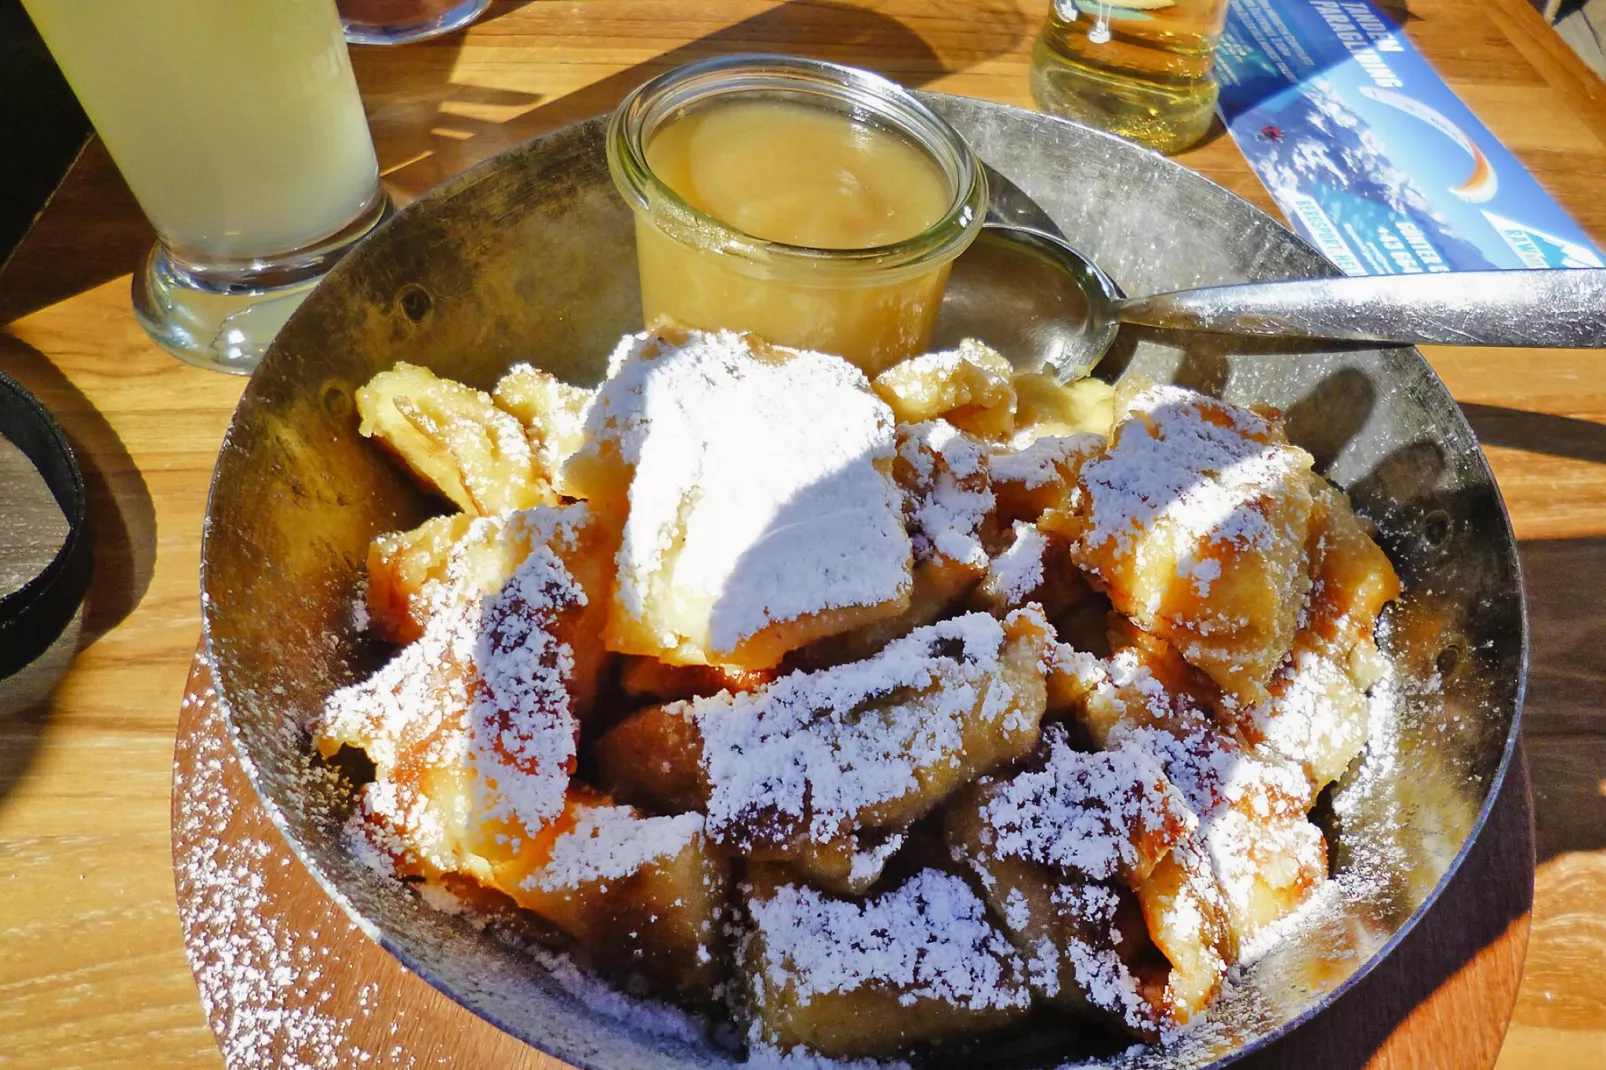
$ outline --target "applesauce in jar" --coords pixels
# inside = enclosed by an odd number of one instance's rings
[[[791,57],[739,57],[682,67],[645,86],[620,106],[609,133],[610,168],[634,210],[644,322],[750,331],[771,342],[843,355],[871,374],[926,348],[952,260],[969,244],[980,224],[986,189],[980,168],[958,134],[908,92],[866,72]]]

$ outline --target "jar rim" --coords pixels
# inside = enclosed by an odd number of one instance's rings
[[[760,265],[809,263],[822,268],[874,269],[880,274],[902,268],[928,270],[959,255],[981,227],[987,201],[986,177],[972,149],[957,131],[911,91],[882,76],[857,68],[793,55],[739,54],[692,62],[657,76],[631,92],[610,117],[606,138],[608,164],[616,185],[632,208],[647,215],[674,238]],[[659,126],[697,104],[746,94],[789,95],[831,104],[855,119],[870,116],[912,141],[941,168],[954,191],[947,212],[919,233],[894,243],[855,249],[809,247],[761,239],[695,208],[654,174],[646,159],[647,145]]]

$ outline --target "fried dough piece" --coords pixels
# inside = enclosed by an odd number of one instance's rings
[[[710,1002],[726,968],[723,932],[729,885],[729,863],[710,851],[699,814],[651,818],[596,793],[571,788],[562,816],[493,867],[491,883],[519,904],[546,919],[573,938],[587,961],[614,978],[644,982],[651,991],[695,1002]]]
[[[1294,910],[1312,894],[1327,874],[1326,846],[1319,831],[1306,818],[1317,790],[1301,766],[1269,750],[1248,745],[1235,735],[1231,721],[1218,721],[1219,692],[1163,642],[1129,627],[1115,630],[1119,648],[1105,661],[1058,646],[1052,657],[1048,680],[1052,707],[1077,717],[1099,747],[1139,749],[1153,756],[1180,791],[1198,822],[1198,830],[1135,885],[1154,942],[1173,965],[1172,1001],[1183,1019],[1202,1008],[1214,994],[1225,968],[1236,959],[1238,948],[1264,926]]]
[[[438,492],[469,513],[490,516],[556,502],[556,496],[538,468],[532,450],[517,419],[497,407],[489,395],[452,380],[438,378],[428,369],[399,361],[391,370],[378,373],[355,392],[360,421],[359,434],[377,439],[403,461],[416,478],[429,489]]]
[[[1400,596],[1401,586],[1397,573],[1360,518],[1354,512],[1346,494],[1322,480],[1314,478],[1316,507],[1312,522],[1312,584],[1308,627],[1336,650],[1346,652],[1359,643],[1372,643],[1376,622],[1384,606]]]
[[[988,451],[978,439],[941,420],[899,425],[896,434],[897,450],[892,472],[902,495],[902,505],[915,563],[944,562],[969,568],[978,579],[988,560],[985,545],[989,539],[995,499],[991,486]]]
[[[834,899],[792,878],[783,866],[755,865],[749,872],[746,901],[753,928],[743,954],[751,1012],[750,1042],[787,1051],[802,1047],[833,1059],[892,1055],[917,1044],[947,1040],[995,1029],[1022,1019],[1033,1001],[1020,954],[988,920],[984,904],[962,879],[934,869],[921,870],[900,886],[861,902]]]
[[[951,844],[962,844],[974,855],[977,842],[986,848],[978,854],[1047,866],[1085,880],[1140,883],[1177,843],[1192,835],[1199,823],[1151,753],[1134,747],[1087,754],[1072,750],[1062,725],[1049,725],[1036,749],[1012,775],[982,777],[948,808],[946,824]]]
[[[995,450],[990,457],[991,484],[998,501],[998,519],[1000,525],[1018,521],[1041,522],[1047,514],[1072,516],[1082,509],[1078,477],[1082,466],[1104,448],[1105,438],[1092,433],[1067,436],[1045,436],[1018,450]]]
[[[371,630],[382,639],[399,644],[406,644],[420,637],[428,617],[424,592],[429,587],[445,582],[448,562],[453,548],[467,533],[475,517],[465,512],[430,519],[410,531],[381,533],[371,541],[367,557],[368,580],[365,593],[366,606]]]
[[[1030,604],[1038,604],[1049,619],[1058,622],[1062,616],[1096,596],[1070,558],[1068,541],[1061,536],[1043,532],[1036,524],[1014,521],[1011,542],[990,559],[986,574],[973,591],[970,600],[971,606],[1001,616]]]
[[[1137,888],[1157,944],[1166,949],[1160,930],[1192,923],[1185,918],[1168,921],[1150,913],[1162,910],[1160,891],[1171,881],[1179,885],[1172,894],[1199,901],[1184,907],[1189,911],[1218,898],[1231,940],[1217,949],[1227,961],[1262,928],[1298,908],[1327,877],[1327,850],[1321,832],[1305,818],[1314,800],[1313,788],[1298,764],[1246,747],[1209,722],[1199,722],[1184,730],[1160,728],[1120,728],[1111,735],[1119,743],[1150,751],[1185,795],[1200,824],[1190,846],[1178,859],[1179,874],[1163,874],[1155,889]]]
[[[1229,709],[1241,737],[1301,766],[1316,791],[1341,777],[1366,744],[1370,713],[1366,692],[1347,667],[1329,650],[1306,644],[1303,635],[1268,684],[1269,699],[1247,709]]]
[[[1119,611],[1145,630],[1170,641],[1188,662],[1205,671],[1231,700],[1248,705],[1267,699],[1266,681],[1292,648],[1297,619],[1310,585],[1307,550],[1313,504],[1309,483],[1310,455],[1286,443],[1279,428],[1261,415],[1175,387],[1154,387],[1139,393],[1116,428],[1107,451],[1083,465],[1079,477],[1087,508],[1070,529],[1073,556],[1095,585],[1103,588]]]
[[[662,703],[711,696],[723,691],[748,692],[773,681],[779,675],[772,670],[750,672],[719,666],[683,666],[669,665],[651,658],[626,656],[620,674],[620,686],[630,698]]]
[[[576,497],[563,482],[562,469],[565,462],[585,444],[585,417],[595,397],[596,390],[573,385],[529,364],[518,364],[508,370],[498,382],[492,396],[497,405],[520,421],[533,447],[537,469],[558,493]]]
[[[462,871],[483,880],[510,837],[521,838],[559,816],[575,758],[580,717],[595,690],[597,671],[598,585],[607,581],[592,565],[608,555],[586,550],[590,519],[585,506],[532,510],[474,523],[476,528],[504,535],[490,542],[492,552],[465,560],[417,639],[404,647],[372,677],[331,694],[313,727],[313,744],[327,758],[346,746],[361,749],[375,766],[375,779],[364,787],[351,831],[356,848],[397,874],[433,876]],[[476,566],[493,561],[489,576]]]
[[[872,384],[877,394],[891,407],[899,423],[918,423],[940,418],[955,427],[985,439],[1005,439],[1013,432],[1016,401],[1012,379],[1013,369],[1008,360],[976,339],[965,339],[956,349],[910,357],[879,374]]]
[[[718,845],[763,859],[786,859],[832,887],[866,887],[881,871],[870,831],[899,832],[969,780],[1028,753],[1036,741],[1045,696],[1041,666],[1051,642],[1046,624],[1036,611],[1024,611],[1002,622],[983,614],[970,614],[917,630],[874,658],[813,673],[796,672],[749,694],[726,694],[637,712],[603,735],[595,749],[603,781],[621,796],[662,811],[686,805],[695,789],[709,817],[708,834]]]
[[[578,584],[586,599],[574,615],[568,639],[574,665],[569,680],[578,713],[584,715],[592,706],[607,655],[598,639],[604,623],[614,538],[583,504],[555,509],[524,510],[496,517],[476,518],[463,514],[431,520],[413,531],[378,536],[369,548],[368,610],[377,635],[402,644],[420,637],[430,618],[445,609],[468,605],[501,589],[539,545],[557,556],[568,576]]]
[[[1033,372],[1016,374],[1013,381],[1016,397],[1015,430],[1010,443],[1019,450],[1042,438],[1052,436],[1073,436],[1087,433],[1108,436],[1115,421],[1114,389],[1099,379],[1085,378],[1061,385],[1053,374]]]
[[[892,413],[870,390],[862,372],[838,357],[772,347],[734,333],[664,332],[627,338],[614,358],[615,375],[601,388],[587,418],[587,443],[564,467],[564,487],[620,521],[623,532],[606,636],[609,649],[684,664],[721,665],[749,671],[773,668],[787,652],[824,637],[897,616],[909,607],[911,550],[892,476],[894,441]]]
[[[1340,777],[1364,748],[1369,720],[1367,692],[1383,673],[1385,664],[1372,636],[1383,605],[1397,597],[1401,586],[1394,569],[1350,507],[1346,495],[1313,476],[1316,504],[1311,533],[1312,586],[1294,648],[1268,683],[1269,700],[1251,707],[1226,709],[1243,738],[1301,764],[1317,790]]]
[[[1071,879],[1040,865],[988,855],[980,842],[955,841],[976,874],[991,912],[1028,964],[1028,977],[1035,995],[1063,1011],[1101,1021],[1141,1039],[1154,1041],[1174,1015],[1166,982],[1171,967],[1149,940],[1145,921],[1133,893],[1117,885]]]
[[[709,833],[717,842],[749,851],[767,849],[784,856],[809,844],[829,844],[862,829],[900,829],[931,810],[952,791],[977,776],[1024,755],[1035,744],[1045,695],[1041,667],[1050,640],[1045,621],[1034,611],[1023,611],[1002,622],[983,614],[970,614],[917,630],[876,657],[813,674],[793,674],[756,693],[696,701],[690,710],[702,738],[702,769],[708,789]]]
[[[633,712],[599,736],[593,751],[601,784],[618,800],[658,813],[679,813],[704,810],[708,791],[702,770],[702,739],[688,702],[677,702],[670,705],[650,706]]]
[[[1170,966],[1148,942],[1135,898],[1120,893],[1115,884],[1141,885],[1178,844],[1191,839],[1199,823],[1153,757],[1135,747],[1088,755],[1070,750],[1063,726],[1049,725],[1035,753],[1015,775],[984,778],[959,795],[944,811],[944,828],[953,856],[973,868],[993,913],[1031,964],[1031,982],[1040,995],[1066,1010],[1096,1016],[1139,1037],[1154,1038],[1177,1011],[1166,985]],[[1117,915],[1125,913],[1125,926],[1117,926]]]
[[[1149,937],[1171,966],[1167,979],[1167,993],[1174,1018],[1184,1023],[1203,1011],[1216,995],[1229,964],[1236,959],[1238,946],[1231,928],[1224,900],[1206,858],[1192,842],[1178,845],[1136,890]]]
[[[942,618],[963,601],[985,573],[988,557],[985,547],[992,540],[994,497],[990,488],[986,448],[976,438],[941,420],[898,426],[893,476],[902,494],[903,512],[913,551],[912,585],[908,609],[897,615],[820,641],[800,653],[800,666],[822,667],[870,657],[894,640]]]

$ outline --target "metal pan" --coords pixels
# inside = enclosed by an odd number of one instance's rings
[[[400,214],[343,261],[291,319],[246,390],[214,474],[204,546],[203,593],[207,649],[242,762],[274,818],[309,869],[370,935],[452,998],[500,1027],[578,1066],[614,1069],[727,1066],[733,1057],[716,1047],[606,1016],[509,941],[423,905],[413,892],[358,865],[341,845],[348,793],[310,763],[305,723],[332,689],[370,670],[379,654],[350,625],[370,536],[421,522],[431,507],[389,461],[356,433],[352,391],[374,373],[404,359],[487,389],[510,363],[529,360],[575,382],[595,382],[617,337],[640,326],[631,219],[605,171],[601,120],[589,120],[510,150],[438,188]],[[1338,874],[1319,912],[1235,976],[1208,1022],[1163,1051],[1139,1049],[1117,1057],[1121,1065],[1199,1067],[1228,1062],[1318,1013],[1393,947],[1443,888],[1483,823],[1513,753],[1526,661],[1526,628],[1515,542],[1498,492],[1468,422],[1415,349],[1318,348],[1126,330],[1099,374],[1139,374],[1287,410],[1291,434],[1374,522],[1410,593],[1389,614],[1401,683],[1379,707],[1372,747],[1322,808]],[[1042,214],[1132,293],[1331,272],[1326,262],[1264,213],[1169,160],[1076,125],[970,99],[928,95],[992,168],[1000,215]],[[1046,1066],[1077,1055],[1076,1042],[1050,1037],[1057,1049],[996,1051],[987,1061]],[[949,298],[986,284],[960,265]]]

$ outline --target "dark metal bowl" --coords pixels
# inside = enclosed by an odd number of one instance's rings
[[[513,361],[531,361],[575,382],[596,382],[620,333],[640,327],[631,217],[606,174],[600,119],[515,147],[435,190],[399,215],[341,263],[290,321],[245,392],[218,462],[204,540],[203,593],[207,650],[242,761],[272,816],[309,869],[367,932],[442,991],[501,1028],[577,1065],[610,1069],[727,1066],[731,1055],[695,1040],[665,1036],[593,1009],[523,952],[357,864],[340,845],[349,792],[311,764],[305,723],[330,691],[372,668],[376,654],[352,628],[349,615],[372,534],[419,523],[430,506],[396,467],[356,433],[353,389],[401,359],[487,389]],[[1128,1065],[1195,1067],[1229,1061],[1318,1012],[1388,952],[1443,888],[1483,823],[1514,749],[1526,660],[1526,631],[1515,544],[1499,494],[1466,419],[1415,350],[1319,349],[1126,331],[1100,373],[1136,373],[1287,410],[1291,434],[1373,520],[1410,593],[1391,613],[1401,685],[1367,754],[1323,807],[1337,873],[1323,911],[1236,976],[1207,1024],[1165,1050],[1122,1055]],[[1006,215],[1033,203],[1131,294],[1259,278],[1332,273],[1323,260],[1263,212],[1164,158],[1077,126],[981,101],[929,95],[989,165]],[[956,269],[952,299],[980,283]]]

